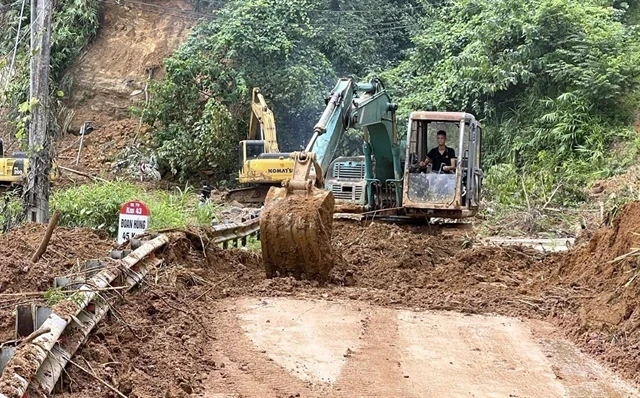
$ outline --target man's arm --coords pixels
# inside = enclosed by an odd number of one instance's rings
[[[454,150],[450,148],[449,152],[450,158],[450,165],[448,166],[444,166],[443,169],[445,171],[455,171],[456,167],[456,159],[455,152]]]
[[[431,157],[433,156],[432,153],[434,150],[433,148],[427,155],[424,160],[420,163],[420,167],[426,167],[429,163],[433,162],[432,161]]]

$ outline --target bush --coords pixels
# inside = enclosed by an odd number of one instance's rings
[[[1,198],[0,207],[0,232],[4,233],[21,223],[24,219],[24,214],[22,202],[20,196],[16,193],[7,193]]]
[[[143,188],[127,182],[100,182],[92,184],[71,188],[55,192],[51,199],[51,209],[60,211],[61,215],[60,224],[71,227],[87,227],[107,230],[113,237],[117,233],[118,225],[119,211],[122,204],[130,200],[141,200],[149,206],[151,214],[151,222],[150,229],[156,230],[166,228],[179,228],[194,225],[209,225],[219,210],[216,204],[209,203],[199,208],[197,193],[192,188],[188,187],[184,190],[147,192]]]

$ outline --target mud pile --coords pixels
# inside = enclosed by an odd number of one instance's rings
[[[139,290],[131,294],[89,339],[75,357],[83,364],[88,363],[100,378],[107,381],[127,396],[140,398],[201,396],[206,382],[231,383],[227,378],[230,372],[242,372],[235,360],[218,353],[213,347],[229,344],[225,329],[231,321],[220,299],[233,294],[248,294],[251,287],[265,279],[260,256],[253,252],[236,249],[223,250],[212,245],[207,247],[205,253],[195,247],[202,247],[199,238],[192,236],[190,240],[176,242],[160,254],[170,266],[161,268],[139,286]],[[92,377],[69,365],[59,397],[107,397],[112,395]]]
[[[31,263],[31,257],[38,247],[47,227],[46,225],[28,224],[0,236],[0,298],[0,343],[13,338],[14,319],[12,315],[15,305],[22,303],[44,303],[44,292],[52,286],[54,277],[69,275],[78,272],[85,260],[104,257],[112,247],[112,242],[106,234],[87,229],[74,229],[58,227],[54,232],[46,252],[37,263]],[[17,293],[29,293],[23,295]]]
[[[640,202],[634,202],[626,206],[610,228],[603,228],[595,232],[587,244],[567,254],[558,260],[558,267],[553,273],[551,282],[564,286],[571,290],[575,299],[580,304],[576,316],[559,316],[561,321],[588,352],[599,355],[603,359],[620,367],[626,375],[638,380],[640,371],[640,278],[636,278],[639,271],[640,249]]]
[[[243,382],[244,365],[221,353],[238,342],[229,340],[229,325],[237,321],[225,297],[291,297],[312,300],[351,300],[398,308],[454,310],[469,313],[495,313],[550,321],[561,325],[564,331],[587,351],[609,362],[630,379],[638,380],[639,348],[636,307],[635,280],[625,288],[635,273],[635,258],[628,257],[614,264],[607,262],[631,251],[638,243],[634,225],[640,225],[640,203],[627,206],[613,227],[597,231],[588,245],[563,255],[546,255],[529,248],[469,246],[469,239],[459,232],[373,222],[366,225],[334,221],[332,242],[336,263],[325,283],[289,277],[266,279],[260,253],[239,249],[222,250],[206,243],[205,235],[178,242],[162,255],[170,264],[147,278],[138,292],[130,294],[114,315],[95,333],[77,355],[79,363],[87,362],[101,378],[131,397],[182,397],[201,394],[211,384],[229,386]],[[94,380],[72,366],[65,378],[64,397],[105,397],[109,394]],[[270,377],[263,369],[251,369],[262,377]]]
[[[80,137],[68,134],[57,142],[57,160],[60,165],[85,172],[92,175],[96,175],[106,178],[112,177],[113,166],[117,156],[132,142],[138,131],[138,122],[130,119],[113,121],[105,117],[97,117],[93,122],[95,130],[83,138],[83,145],[78,165],[75,164],[80,142]],[[56,186],[65,185],[71,183],[89,181],[86,177],[63,171],[62,172],[63,177],[60,182],[55,183]],[[139,133],[139,138],[144,138],[148,128],[144,126]]]

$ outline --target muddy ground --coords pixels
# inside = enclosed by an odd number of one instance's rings
[[[45,304],[45,293],[53,287],[54,277],[74,277],[83,269],[85,260],[102,258],[108,255],[109,250],[113,248],[113,243],[107,234],[87,229],[57,228],[52,236],[47,250],[38,262],[32,264],[31,257],[38,247],[46,231],[47,225],[29,224],[12,230],[9,234],[0,235],[0,343],[13,339],[14,331],[14,309],[16,305],[32,303],[39,304]]]
[[[203,254],[199,239],[179,241],[163,252],[168,265],[153,271],[138,290],[131,293],[91,337],[75,358],[76,363],[82,364],[129,397],[226,396],[210,395],[211,391],[245,392],[245,396],[340,396],[338,390],[327,391],[322,385],[299,377],[281,376],[283,367],[273,363],[273,357],[262,355],[246,337],[247,326],[242,324],[248,300],[269,301],[286,298],[319,303],[335,302],[375,317],[384,309],[408,311],[417,315],[426,310],[447,311],[443,314],[475,316],[495,314],[559,327],[560,333],[593,357],[609,365],[628,380],[640,383],[640,369],[637,303],[635,272],[636,258],[630,257],[611,263],[613,259],[629,252],[637,245],[635,232],[640,222],[640,203],[625,208],[622,218],[612,227],[598,231],[585,246],[563,255],[548,255],[529,249],[514,247],[468,247],[471,242],[466,235],[445,230],[429,231],[423,228],[374,223],[365,226],[343,222],[334,222],[334,249],[338,259],[327,284],[283,278],[266,279],[259,253],[240,249],[223,250],[209,246]],[[92,377],[70,365],[59,389],[64,397],[108,397],[114,395]],[[263,393],[246,395],[253,387]],[[362,328],[368,331],[365,318]]]

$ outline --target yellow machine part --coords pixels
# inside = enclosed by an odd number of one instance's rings
[[[335,200],[332,193],[319,188],[322,184],[320,177],[310,178],[311,166],[315,168],[317,175],[321,175],[320,167],[315,160],[314,154],[295,152],[292,156],[295,161],[293,178],[283,183],[283,188],[272,187],[268,192],[260,219],[260,235],[263,261],[267,277],[292,276],[298,279],[313,279],[323,281],[327,279],[334,264],[334,256],[331,244],[332,224]]]
[[[278,184],[286,180],[291,178],[293,172],[294,160],[288,157],[287,158],[267,159],[254,159],[245,161],[239,175],[239,182],[242,184]]]
[[[21,184],[24,179],[26,179],[29,165],[29,159],[25,158],[0,158],[0,184]],[[53,162],[50,174],[50,181],[56,181],[59,177],[60,173],[59,168],[56,162]]]

